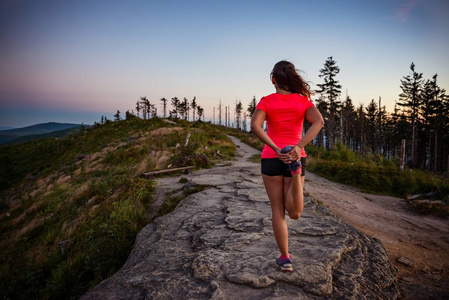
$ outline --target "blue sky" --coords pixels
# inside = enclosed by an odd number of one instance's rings
[[[411,61],[427,80],[438,72],[440,86],[449,90],[449,2],[444,0],[312,1],[48,1],[1,0],[0,6],[0,126],[18,127],[51,121],[93,124],[104,115],[110,118],[118,109],[122,112],[134,109],[135,103],[141,96],[146,96],[162,111],[160,99],[176,97],[192,99],[196,95],[198,104],[205,108],[206,119],[210,118],[220,99],[224,105],[233,105],[238,98],[246,108],[253,95],[258,99],[274,91],[269,79],[269,73],[276,62],[283,59],[292,61],[312,84],[323,83],[318,74],[328,56],[333,56],[341,70],[337,78],[343,87],[342,100],[348,93],[356,105],[365,104],[381,96],[383,105],[391,112],[400,92],[400,79],[408,74]]]

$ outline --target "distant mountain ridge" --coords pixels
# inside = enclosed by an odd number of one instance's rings
[[[50,136],[54,136],[51,134],[58,132],[57,137],[63,136],[74,131],[69,129],[79,128],[84,124],[62,123],[52,122],[48,122],[25,127],[5,130],[0,130],[0,145],[21,142]]]

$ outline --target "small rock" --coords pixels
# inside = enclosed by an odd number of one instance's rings
[[[409,283],[409,284],[414,282],[414,279],[410,277],[402,277],[401,280],[407,283]]]
[[[414,263],[414,261],[408,258],[401,256],[397,261],[407,266],[412,267],[413,267]]]

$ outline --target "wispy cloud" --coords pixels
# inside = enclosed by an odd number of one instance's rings
[[[397,21],[400,22],[407,22],[412,12],[418,5],[423,0],[404,0],[396,11],[392,18]]]

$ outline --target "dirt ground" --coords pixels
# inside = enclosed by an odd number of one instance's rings
[[[333,212],[350,224],[367,234],[378,238],[386,248],[391,261],[398,270],[399,278],[399,285],[405,299],[449,299],[449,220],[428,216],[417,215],[407,209],[406,200],[393,197],[367,194],[353,188],[327,180],[309,172],[306,176],[305,193],[320,201]],[[405,264],[400,262],[401,258],[406,258]]]

